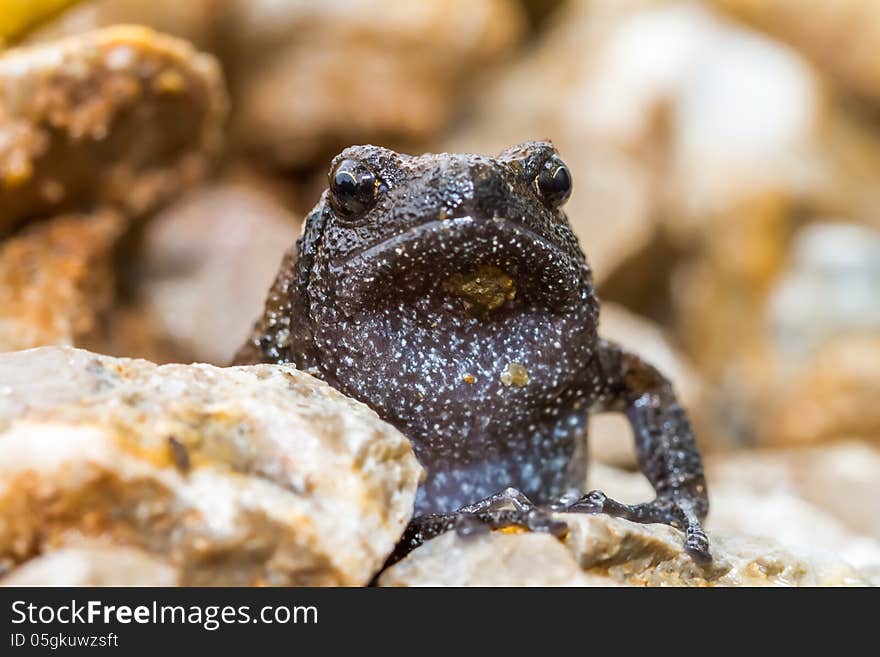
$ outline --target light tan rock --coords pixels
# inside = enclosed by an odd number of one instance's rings
[[[255,318],[261,314],[267,292],[278,271],[284,252],[294,244],[299,232],[299,220],[270,196],[254,187],[241,184],[220,183],[202,188],[181,199],[154,218],[145,229],[142,243],[134,259],[135,292],[145,305],[157,333],[172,344],[182,359],[223,365],[228,363],[249,334]]]
[[[672,210],[666,217],[670,228],[679,236],[687,238],[692,231],[702,236],[718,227],[708,220],[756,197],[773,192],[787,198],[812,199],[822,195],[831,181],[822,149],[823,122],[829,110],[822,80],[804,58],[791,48],[750,30],[745,30],[703,9],[701,18],[688,17],[702,38],[686,69],[680,72],[671,102],[670,134],[673,168]]]
[[[426,0],[416,3],[402,3],[391,0],[349,0],[329,3],[256,1],[236,2],[230,19],[234,28],[230,38],[236,54],[228,63],[237,104],[235,124],[237,138],[248,148],[284,166],[306,166],[353,143],[381,143],[391,145],[421,144],[435,137],[449,121],[468,82],[478,72],[507,53],[524,33],[525,18],[518,4],[501,0]]]
[[[171,0],[94,0],[71,8],[29,37],[33,43],[120,23],[140,24],[186,39],[220,57],[231,81],[236,140],[271,163],[302,168],[325,163],[324,158],[351,144],[368,142],[402,146],[431,141],[447,125],[474,76],[502,58],[525,36],[527,17],[519,2],[504,0],[423,0],[418,3],[402,3],[391,0],[348,0],[328,3],[309,0],[192,0],[184,3]]]
[[[559,518],[569,523],[569,533],[562,543],[547,535],[520,534],[506,535],[497,533],[464,539],[451,532],[430,541],[387,570],[378,581],[382,586],[414,586],[453,585],[458,586],[503,585],[644,586],[768,586],[865,585],[870,582],[855,570],[830,556],[786,549],[771,540],[713,533],[713,561],[706,565],[697,564],[682,549],[682,538],[679,532],[663,525],[641,525],[604,516],[560,514]]]
[[[619,501],[630,504],[640,503],[653,498],[654,492],[647,480],[640,472],[625,470],[605,464],[593,462],[588,467],[587,480],[584,490],[599,489]]]
[[[880,540],[880,448],[861,442],[843,442],[834,444],[806,448],[786,449],[765,449],[736,453],[711,455],[707,461],[707,475],[712,486],[713,500],[721,500],[721,490],[731,490],[731,507],[737,494],[753,498],[768,497],[776,493],[800,500],[817,511],[825,513],[850,532]],[[775,521],[781,527],[785,526],[787,514],[780,508]],[[749,501],[735,504],[746,515]],[[809,540],[821,541],[822,532],[815,532]],[[741,525],[717,525],[732,529],[746,529]],[[720,522],[722,516],[713,512],[712,519]],[[713,502],[715,508],[720,509],[719,505]]]
[[[788,250],[785,266],[774,284],[766,309],[766,330],[770,334],[774,349],[790,370],[824,344],[844,335],[880,333],[880,229],[851,221],[831,220],[811,223],[800,228],[794,235]]]
[[[837,172],[826,151],[825,130],[828,116],[837,110],[830,107],[823,82],[806,59],[790,47],[729,21],[698,2],[664,2],[625,16],[608,32],[597,72],[589,87],[593,109],[584,110],[622,147],[630,142],[660,149],[651,172],[657,194],[654,201],[661,233],[689,257],[665,270],[675,306],[674,319],[682,346],[711,383],[759,381],[766,373],[764,308],[766,297],[784,260],[786,237],[800,207],[830,202]],[[716,414],[700,424],[714,428],[711,443],[742,443],[755,431],[747,419],[755,413],[750,406],[759,393],[751,387],[732,383],[714,403]],[[650,280],[653,272],[647,264],[641,275]]]
[[[171,562],[181,584],[365,584],[381,566],[411,515],[420,470],[407,440],[368,409],[308,375],[286,366],[255,366],[222,369],[206,365],[157,365],[144,361],[110,358],[68,348],[44,348],[0,355],[0,562],[5,570],[56,548],[78,546],[85,540],[135,547]]]
[[[845,89],[874,102],[880,101],[880,66],[875,55],[875,48],[880,35],[880,7],[872,0],[812,0],[808,11],[804,11],[804,4],[798,0],[713,0],[714,4],[746,22],[789,42],[804,52]]]
[[[850,221],[825,221],[804,226],[795,234],[786,266],[774,286],[766,306],[764,322],[777,366],[774,375],[760,382],[764,401],[757,443],[770,446],[807,445],[858,438],[880,445],[880,410],[874,401],[880,393],[880,267],[880,230]]]
[[[846,564],[830,555],[814,552],[808,549],[790,550],[772,540],[719,532],[711,532],[713,560],[709,565],[700,565],[682,551],[682,534],[664,525],[637,525],[627,521],[602,517],[581,517],[569,524],[571,532],[567,542],[586,571],[605,570],[613,580],[642,586],[721,586],[864,585],[869,581]]]
[[[174,586],[178,584],[178,571],[165,560],[140,550],[118,546],[91,546],[64,548],[52,551],[28,561],[0,579],[0,585],[5,586]]]
[[[843,335],[828,341],[795,367],[764,386],[768,399],[759,437],[760,443],[766,446],[804,446],[843,440],[861,439],[880,446],[880,406],[875,402],[880,396],[880,333]]]
[[[583,573],[576,560],[561,542],[546,534],[507,534],[495,532],[462,540],[452,531],[423,545],[414,553],[384,572],[380,577],[380,586],[609,586],[607,578]]]
[[[0,238],[17,229],[21,230],[0,245],[0,351],[52,344],[95,345],[114,330],[104,325],[117,294],[113,259],[134,218],[149,212],[203,178],[219,151],[226,100],[218,64],[210,56],[197,53],[188,43],[138,27],[113,27],[60,40],[4,51],[0,56]]]
[[[654,247],[661,226],[678,240],[688,242],[702,229],[708,212],[716,212],[770,188],[794,194],[823,182],[821,162],[816,151],[816,137],[824,106],[821,86],[809,65],[793,50],[726,20],[699,3],[632,0],[569,3],[556,15],[542,38],[507,70],[486,85],[469,117],[450,139],[449,149],[494,153],[510,143],[527,138],[552,138],[573,173],[575,185],[566,209],[601,284],[619,267]],[[657,271],[643,271],[649,279]]]
[[[626,417],[616,413],[591,414],[589,419],[588,442],[588,449],[589,459],[605,464],[621,467],[633,467],[637,461],[632,429]]]
[[[29,225],[23,231],[0,243],[0,352],[53,344],[78,345],[99,329],[101,320],[113,301],[115,279],[112,266],[113,251],[126,226],[125,220],[117,213],[104,211],[89,215],[62,216]]]
[[[119,26],[67,38],[62,40],[4,51],[0,56],[0,235],[29,219],[109,203],[117,206],[127,214],[143,214],[175,196],[180,190],[201,180],[220,148],[226,101],[219,65],[211,56],[198,53],[188,43],[139,27]]]
[[[122,24],[140,25],[187,40],[200,48],[211,50],[211,45],[215,42],[217,27],[222,24],[230,0],[190,0],[183,2],[172,0],[90,0],[86,2],[78,2],[27,35],[26,42],[31,43],[44,42],[90,31]]]
[[[861,576],[880,586],[880,540],[855,530],[826,509],[801,497],[794,491],[778,487],[760,491],[745,483],[739,486],[735,481],[714,477],[711,492],[712,510],[707,524],[711,530],[735,535],[759,537],[763,541],[772,542],[795,552],[806,550],[813,553],[823,554],[855,568]]]
[[[613,19],[587,2],[571,2],[559,10],[532,48],[525,49],[511,65],[485,82],[465,117],[443,144],[443,150],[494,155],[510,145],[529,139],[551,138],[574,175],[573,193],[566,206],[566,211],[593,268],[596,280],[601,282],[621,263],[641,250],[650,241],[654,231],[656,203],[650,166],[651,154],[639,152],[638,144],[630,144],[632,153],[603,137],[603,129],[593,130],[588,127],[593,99],[589,89],[601,51],[601,39],[610,24],[617,20],[617,12],[612,8]]]
[[[768,544],[776,544],[797,553],[805,550],[834,558],[857,569],[861,575],[880,585],[880,530],[877,523],[878,473],[880,469],[880,458],[876,449],[855,443],[813,449],[765,450],[710,454],[706,460],[706,475],[709,486],[710,508],[706,526],[712,533],[755,538]],[[653,491],[643,475],[593,463],[589,470],[586,489],[597,488],[625,503],[637,503],[652,499]]]

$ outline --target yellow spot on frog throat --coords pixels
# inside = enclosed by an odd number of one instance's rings
[[[527,370],[522,364],[515,362],[509,362],[500,376],[501,383],[506,386],[514,385],[518,387],[524,387],[529,381],[529,375]]]
[[[528,533],[528,529],[518,526],[514,525],[510,525],[494,530],[498,533],[505,534],[521,534]]]
[[[471,384],[475,383],[476,378],[472,374],[468,373],[466,373],[462,375],[462,380],[466,383]]]
[[[482,315],[495,310],[502,306],[506,301],[514,299],[516,290],[513,279],[504,272],[496,267],[488,265],[483,265],[473,272],[452,274],[442,285],[445,291],[459,297],[463,303],[465,310],[474,315]]]

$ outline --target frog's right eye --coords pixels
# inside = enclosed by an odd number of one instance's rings
[[[378,190],[378,179],[366,164],[356,159],[346,159],[339,162],[331,172],[329,184],[330,192],[329,198],[332,206],[336,213],[346,217],[362,213],[369,209],[376,201]]]
[[[553,155],[544,163],[534,181],[534,187],[541,198],[549,205],[553,207],[560,207],[566,202],[572,192],[572,177],[568,168],[557,155]]]

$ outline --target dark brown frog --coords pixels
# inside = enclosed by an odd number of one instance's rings
[[[669,524],[686,532],[685,547],[695,556],[709,558],[708,540],[700,525],[709,507],[700,456],[687,418],[667,380],[648,363],[597,335],[598,307],[587,262],[562,208],[572,189],[571,175],[550,142],[529,142],[507,150],[495,158],[466,154],[403,155],[380,147],[362,146],[347,148],[331,164],[329,189],[308,217],[302,237],[286,257],[252,337],[238,355],[237,362],[293,363],[369,406],[408,436],[427,473],[404,544],[409,547],[447,529],[512,524],[552,531],[561,529],[547,511],[561,510],[611,514],[639,522]],[[656,490],[656,499],[642,504],[624,505],[595,490],[580,497],[586,468],[585,443],[589,412],[623,411],[632,423],[641,468]]]

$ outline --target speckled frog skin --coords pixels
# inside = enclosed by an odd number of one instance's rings
[[[604,512],[642,522],[662,522],[686,531],[686,549],[708,559],[708,541],[699,524],[709,508],[701,461],[685,412],[677,403],[670,384],[650,365],[597,335],[598,306],[587,261],[562,209],[571,189],[571,175],[549,142],[530,142],[509,149],[494,158],[468,154],[403,155],[377,146],[348,147],[331,164],[329,188],[306,220],[303,236],[286,256],[252,336],[239,353],[235,362],[293,363],[366,404],[408,436],[428,474],[416,497],[417,514],[406,539],[413,544],[453,527],[512,524],[553,531],[559,527],[546,510]],[[633,425],[640,467],[656,489],[656,500],[625,506],[595,490],[581,497],[586,465],[585,447],[588,412],[622,411]]]

